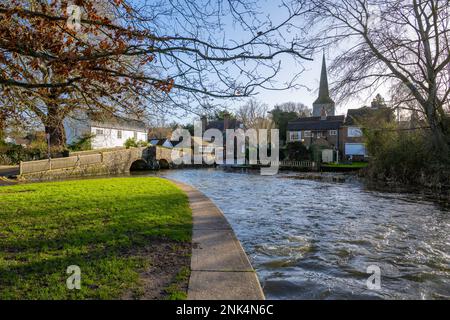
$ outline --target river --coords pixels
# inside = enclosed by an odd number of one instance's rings
[[[450,299],[450,211],[416,194],[370,191],[359,182],[343,183],[330,183],[317,181],[292,179],[286,174],[269,177],[253,174],[231,173],[216,169],[163,171],[159,174],[194,186],[210,197],[225,214],[256,270],[267,299]],[[369,266],[377,266],[380,271],[380,288],[368,288],[366,282],[371,274],[366,271]]]

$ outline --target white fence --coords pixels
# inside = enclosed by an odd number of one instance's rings
[[[283,167],[300,168],[314,168],[316,167],[316,163],[312,161],[306,160],[304,161],[270,161],[270,165],[273,166]],[[257,164],[253,163],[246,163],[246,165],[268,166],[269,164],[265,163],[262,163],[262,162],[258,160]]]

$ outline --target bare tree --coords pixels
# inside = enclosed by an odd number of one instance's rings
[[[450,8],[448,0],[397,0],[393,1],[369,0],[311,0],[312,13],[308,22],[314,35],[310,38],[312,46],[317,48],[333,45],[340,46],[341,51],[335,59],[332,70],[338,77],[334,87],[342,99],[370,90],[377,90],[382,84],[397,85],[402,84],[408,91],[405,99],[414,99],[425,117],[431,129],[433,146],[439,155],[449,158],[449,144],[445,136],[450,134],[447,124],[449,108],[450,82],[450,26]]]
[[[56,144],[62,144],[64,139],[62,121],[68,114],[80,108],[116,112],[130,112],[140,116],[143,108],[155,112],[171,112],[176,109],[201,114],[197,108],[212,99],[243,97],[255,94],[257,88],[282,89],[294,87],[293,81],[276,85],[275,80],[281,66],[281,56],[288,54],[301,61],[311,56],[311,48],[302,46],[296,38],[288,35],[285,31],[292,27],[294,19],[304,13],[304,3],[300,2],[293,6],[287,6],[280,0],[283,19],[273,21],[265,17],[257,1],[228,0],[213,2],[209,0],[165,0],[130,2],[122,0],[78,0],[73,2],[82,9],[81,31],[75,31],[68,27],[67,2],[54,1],[20,0],[14,1],[0,0],[0,67],[0,91],[3,99],[10,99],[9,103],[19,103],[39,117]],[[236,28],[237,38],[224,29]]]
[[[243,123],[246,128],[255,128],[253,129],[263,128],[260,126],[267,126],[270,121],[263,121],[268,119],[268,113],[269,105],[262,103],[255,99],[250,99],[247,103],[243,105],[237,110],[236,115],[237,119]]]

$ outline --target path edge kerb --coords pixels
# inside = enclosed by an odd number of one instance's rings
[[[187,195],[192,212],[193,222],[191,269],[191,275],[188,288],[188,300],[264,300],[265,297],[256,273],[242,245],[236,236],[231,226],[222,211],[204,194],[193,186],[168,178]]]

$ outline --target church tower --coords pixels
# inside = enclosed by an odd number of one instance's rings
[[[327,70],[325,58],[325,53],[323,57],[322,67],[320,81],[319,96],[317,100],[313,104],[313,116],[318,117],[323,116],[324,112],[322,111],[324,110],[327,116],[335,116],[335,102],[330,98],[329,93]]]

